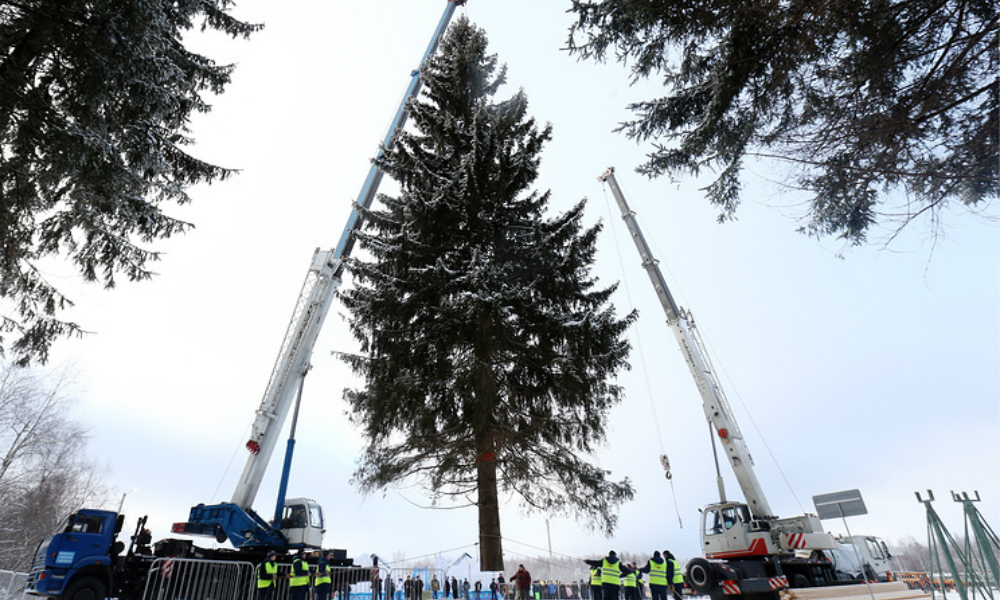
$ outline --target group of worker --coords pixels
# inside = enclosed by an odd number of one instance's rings
[[[591,600],[620,600],[621,589],[624,588],[624,600],[640,600],[641,575],[645,573],[649,575],[648,584],[652,600],[668,600],[668,590],[673,596],[673,600],[681,600],[681,591],[684,586],[683,574],[675,557],[670,551],[655,551],[644,567],[638,567],[636,563],[624,564],[612,549],[604,559],[584,560],[591,568],[590,577]]]
[[[322,552],[313,572],[305,558],[305,551],[300,549],[296,554],[292,562],[290,571],[287,575],[289,588],[289,600],[307,600],[311,584],[314,593],[313,600],[329,600],[333,581],[329,551]],[[271,551],[264,562],[260,564],[257,570],[257,582],[258,600],[274,600],[279,568],[276,559],[276,552]]]
[[[592,600],[622,600],[621,592],[624,588],[624,600],[641,600],[640,588],[643,573],[647,574],[651,600],[668,600],[668,591],[673,595],[672,600],[681,600],[681,591],[684,586],[683,574],[677,561],[671,551],[655,551],[644,567],[638,567],[636,563],[624,564],[612,549],[604,559],[584,560],[590,567],[590,588]],[[289,587],[289,600],[308,600],[310,588],[314,591],[313,600],[329,600],[332,586],[332,574],[329,551],[322,552],[313,572],[305,559],[305,551],[300,549],[293,559],[290,571],[287,575]],[[257,569],[258,600],[274,600],[279,572],[275,551],[271,551]],[[519,565],[519,570],[510,579],[517,589],[519,600],[528,598],[531,580],[523,565]]]

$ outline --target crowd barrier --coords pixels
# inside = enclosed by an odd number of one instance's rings
[[[25,596],[25,589],[27,582],[28,573],[23,573],[11,571],[0,570],[0,600],[23,600]]]

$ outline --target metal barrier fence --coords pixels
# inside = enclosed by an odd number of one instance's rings
[[[512,600],[515,596],[514,586],[509,582],[499,585],[495,595],[490,588],[491,580],[479,580],[480,589],[476,589],[477,580],[468,581],[464,578],[453,578],[459,590],[454,589],[451,577],[445,577],[445,571],[425,568],[415,569],[394,569],[388,572],[389,578],[383,586],[383,597],[373,599],[369,596],[351,596],[351,600]],[[540,600],[589,600],[589,586],[580,581],[558,582],[537,581],[533,582],[531,597]],[[386,577],[386,572],[382,571],[382,576]]]
[[[27,573],[23,573],[3,570],[0,570],[0,600],[20,600],[24,598],[28,575]]]
[[[380,576],[383,581],[380,597],[372,598],[352,598],[349,600],[423,600],[442,599],[446,597],[443,593],[445,577],[443,570],[424,568],[410,569],[402,569],[380,570]],[[435,582],[439,589],[435,594],[431,587]]]
[[[155,560],[149,571],[142,600],[248,600],[256,587],[253,564],[247,562],[215,561],[196,559],[162,558]]]
[[[331,600],[372,600],[372,569],[368,567],[330,567],[331,575]],[[275,590],[270,600],[289,600],[289,590],[288,579],[291,573],[291,564],[279,564]],[[252,578],[252,586],[256,594],[256,571]],[[315,573],[316,565],[310,564],[310,571]],[[376,577],[374,581],[381,581],[381,577]]]

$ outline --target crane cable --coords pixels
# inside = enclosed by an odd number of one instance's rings
[[[679,525],[683,530],[683,522],[679,510],[668,457],[665,450],[665,446],[649,377],[640,336],[637,328],[632,328],[632,334],[638,353],[651,410],[654,427],[658,441],[660,452],[659,461],[664,470],[665,477],[669,483],[674,506]],[[627,279],[618,237],[615,227],[610,227],[616,250],[624,289],[629,306],[634,307]],[[602,181],[605,203],[610,219],[614,220],[614,214],[611,208],[606,183]]]

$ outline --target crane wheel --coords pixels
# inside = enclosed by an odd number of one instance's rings
[[[71,582],[61,597],[62,600],[104,600],[107,596],[106,587],[97,577],[84,577]]]
[[[685,579],[689,587],[694,591],[696,595],[705,595],[709,593],[718,586],[718,580],[715,568],[713,564],[707,560],[699,557],[691,560],[688,564]]]

